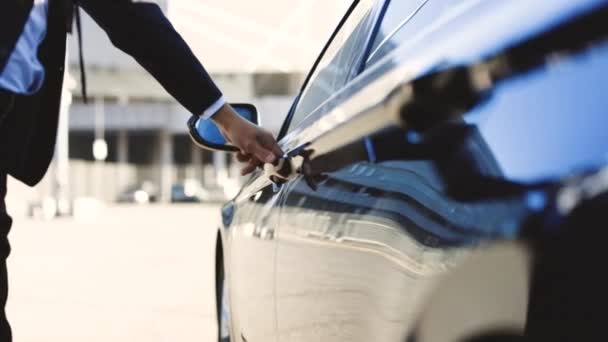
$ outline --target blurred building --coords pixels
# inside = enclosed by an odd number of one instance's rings
[[[141,183],[152,183],[158,190],[158,198],[163,201],[170,201],[172,186],[195,179],[206,188],[230,193],[239,187],[238,167],[231,156],[224,153],[204,151],[194,146],[187,135],[185,123],[190,114],[172,99],[160,85],[130,57],[113,47],[103,31],[88,16],[83,15],[83,47],[90,104],[83,104],[80,90],[78,49],[74,37],[68,40],[69,54],[68,63],[70,75],[66,83],[67,88],[65,126],[69,128],[69,134],[60,135],[55,162],[37,193],[38,198],[50,195],[69,201],[80,198],[95,198],[113,202],[127,189]],[[251,1],[239,0],[162,0],[157,2],[212,75],[230,102],[250,102],[258,107],[264,127],[277,132],[305,75],[350,2],[345,0],[328,2],[313,0],[288,1],[276,0]],[[96,147],[99,160],[94,159],[93,147],[95,140],[103,144]],[[73,95],[70,103],[69,91]]]

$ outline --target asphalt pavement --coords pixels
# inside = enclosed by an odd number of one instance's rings
[[[102,342],[216,341],[216,334],[213,289],[213,249],[219,218],[217,206],[197,205],[110,206],[102,210],[100,216],[86,220],[58,219],[50,221],[16,218],[10,236],[12,252],[8,262],[10,285],[7,313],[13,329],[15,342]]]

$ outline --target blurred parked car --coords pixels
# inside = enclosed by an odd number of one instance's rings
[[[602,0],[506,1],[456,0],[355,0],[310,71],[284,122],[278,139],[286,155],[279,163],[260,169],[222,209],[223,226],[218,231],[216,251],[217,307],[221,341],[284,341],[299,342],[322,341],[599,341],[605,339],[604,318],[608,285],[605,275],[608,199],[608,24],[608,3]],[[194,141],[208,148],[227,149],[220,135],[200,125],[190,125]],[[254,123],[258,115],[244,115]]]
[[[157,186],[153,183],[148,181],[144,181],[127,187],[124,191],[119,194],[117,198],[117,202],[122,203],[139,203],[139,204],[156,202],[158,199],[158,190]]]
[[[171,189],[171,202],[175,202],[196,203],[204,201],[205,193],[201,191],[193,192],[188,191],[188,190],[184,184],[174,184]]]
[[[216,203],[225,201],[226,197],[223,190],[219,188],[205,188],[199,181],[190,179],[178,184],[173,184],[171,191],[171,202],[178,203],[197,203],[201,202],[212,203]]]

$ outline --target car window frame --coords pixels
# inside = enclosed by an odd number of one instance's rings
[[[373,44],[382,25],[384,21],[384,17],[392,0],[387,0],[387,4],[383,11],[382,16],[377,26],[377,30],[369,47],[369,51],[361,67],[362,69],[366,69],[368,66],[368,64],[378,51],[396,34],[404,27],[414,19],[420,12],[431,0],[423,0],[419,6],[409,15],[400,22],[379,44],[374,50],[373,48]]]
[[[306,88],[307,88],[320,63],[324,58],[327,51],[354,11],[360,3],[360,0],[354,0],[342,18],[319,54],[303,83],[290,108],[287,116],[284,120],[278,135],[277,140],[280,141],[286,136],[291,125],[296,110],[300,102],[301,96]],[[355,75],[359,75],[364,69],[366,61],[371,49],[371,44],[374,40],[379,30],[379,25],[382,21],[389,4],[391,0],[379,0],[381,7],[379,13],[372,23],[372,29],[365,43],[365,49],[359,66]]]

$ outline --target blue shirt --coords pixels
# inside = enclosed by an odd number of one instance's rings
[[[43,84],[45,75],[44,68],[38,58],[38,49],[45,37],[47,29],[48,0],[35,0],[28,20],[4,69],[0,75],[0,88],[19,94],[33,94],[39,91]]]

